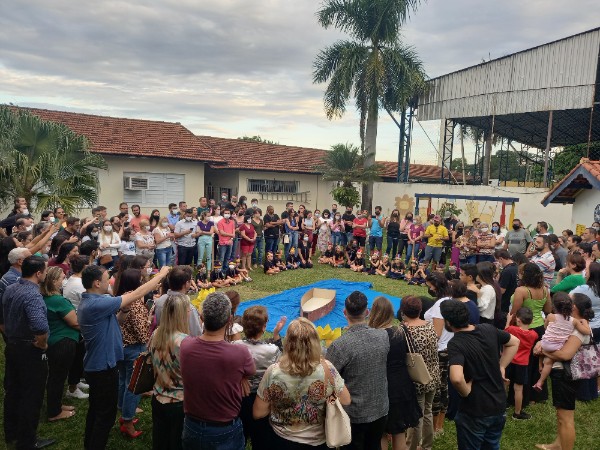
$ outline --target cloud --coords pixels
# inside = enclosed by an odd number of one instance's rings
[[[0,15],[0,102],[117,116],[179,121],[196,133],[230,137],[258,134],[284,144],[326,148],[338,142],[358,143],[358,118],[351,104],[344,118],[332,121],[326,120],[322,102],[324,85],[312,85],[312,64],[318,51],[343,36],[335,30],[323,30],[316,21],[317,2],[280,0],[221,0],[217,2],[200,2],[193,0],[149,0],[144,2],[72,0],[35,1],[5,0]],[[436,76],[516,51],[595,27],[595,0],[574,0],[567,6],[554,0],[483,2],[472,0],[430,0],[422,4],[403,29],[403,41],[417,49],[430,76]],[[414,157],[418,161],[435,162],[440,124],[424,122],[423,126],[433,143],[416,123],[413,139]],[[397,156],[398,128],[383,112],[378,133],[378,159],[394,160]]]

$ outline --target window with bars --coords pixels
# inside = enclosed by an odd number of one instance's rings
[[[247,193],[287,193],[294,194],[299,192],[299,188],[300,182],[298,181],[268,180],[264,179],[247,179]]]

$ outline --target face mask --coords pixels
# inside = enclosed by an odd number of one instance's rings
[[[315,213],[314,216],[318,218],[319,216],[320,218],[320,213]]]
[[[162,221],[161,226],[165,228],[168,227],[169,223],[167,222],[163,222]]]
[[[308,242],[309,239],[308,236],[306,236],[302,239],[306,242]]]
[[[26,231],[31,231],[33,229],[33,225],[30,225],[26,227]]]
[[[484,227],[480,229],[483,233],[487,233],[489,230],[489,228],[488,227]]]
[[[408,216],[407,219],[407,220],[412,221],[413,219],[413,217],[412,216]]]
[[[340,220],[341,218],[341,216],[337,215],[335,217],[336,220]]]
[[[157,219],[161,216],[156,214],[152,216],[153,218]]]
[[[358,214],[357,217],[358,219],[359,217],[359,219],[363,217],[363,215],[362,214]]]
[[[112,226],[105,226],[103,227],[104,231],[109,232],[113,230]]]
[[[172,215],[176,215],[177,211],[176,209],[172,209],[171,212]]]
[[[381,211],[375,211],[375,215],[378,216],[381,214]]]
[[[224,218],[227,219],[228,219],[232,216],[230,214],[226,213],[225,215],[224,213]]]
[[[227,200],[227,196],[225,195],[224,195],[221,197],[223,201],[226,201]]]
[[[520,228],[521,227],[517,224],[513,224],[512,227],[514,230],[519,230]]]
[[[185,221],[190,222],[192,221],[192,217],[186,216],[185,219]]]
[[[497,226],[493,226],[492,229],[492,231],[498,231],[499,228]]]
[[[247,222],[249,225],[252,221],[250,217],[248,220],[247,218]]]
[[[150,267],[146,269],[146,273],[149,275],[153,274],[152,273],[152,268]]]
[[[91,232],[91,236],[95,238],[98,237],[99,233],[97,232]]]
[[[256,203],[252,203],[252,205],[251,203],[252,207],[256,207],[259,205]]]
[[[229,268],[230,269],[235,269],[235,265],[231,265],[230,263]]]
[[[23,208],[22,214],[28,215],[29,213],[29,211],[26,207],[24,210]]]

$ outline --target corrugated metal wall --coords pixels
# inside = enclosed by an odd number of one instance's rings
[[[591,107],[600,46],[600,28],[588,32],[528,50],[431,80],[428,93],[419,100],[418,119],[422,120],[499,115],[539,111],[587,108]]]

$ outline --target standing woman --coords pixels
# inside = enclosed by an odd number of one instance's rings
[[[390,347],[387,359],[387,370],[389,409],[385,432],[391,435],[392,450],[403,450],[407,449],[405,435],[407,429],[418,426],[422,413],[418,403],[416,389],[409,376],[406,361],[408,349],[405,333],[399,327],[393,325],[394,318],[394,311],[391,302],[386,298],[381,296],[375,299],[370,312],[368,325],[372,328],[386,329],[390,343]],[[381,443],[382,450],[388,450],[388,437],[384,436]]]
[[[341,244],[342,238],[342,234],[345,230],[344,225],[341,219],[341,213],[336,212],[330,226],[332,243],[334,248]]]
[[[327,249],[327,245],[331,238],[331,233],[330,222],[331,222],[329,209],[325,209],[323,212],[322,217],[318,219],[316,225],[318,229],[317,247],[321,255],[324,254]]]
[[[393,210],[391,214],[386,228],[387,244],[386,253],[395,257],[397,254],[398,245],[400,237],[400,227],[399,214],[398,210]]]
[[[399,237],[398,255],[402,256],[404,249],[407,247],[410,236],[410,229],[413,224],[413,214],[409,211],[401,221],[399,225]],[[396,254],[394,251],[394,255]]]
[[[304,242],[305,247],[312,248],[312,243],[313,235],[315,227],[315,223],[312,212],[313,211],[305,210],[305,217],[302,222],[301,225],[303,233],[303,239],[308,236],[308,240]],[[312,253],[309,249],[309,255],[313,256]]]
[[[170,293],[164,305],[161,316],[160,324],[150,339],[149,350],[152,357],[154,372],[156,379],[153,390],[152,403],[152,432],[153,450],[182,450],[181,438],[183,430],[184,415],[183,404],[183,383],[180,366],[179,353],[182,340],[189,335],[189,322],[188,318],[189,300],[187,296],[179,293]]]
[[[200,215],[200,219],[197,224],[197,231],[199,235],[197,244],[198,248],[198,257],[197,264],[202,264],[206,256],[206,268],[208,274],[212,269],[212,257],[213,237],[217,232],[214,222],[211,221],[208,211],[203,211]]]
[[[495,250],[500,250],[504,249],[505,234],[502,230],[499,222],[492,222],[491,231],[494,236],[495,236],[496,240]]]
[[[288,237],[288,243],[284,244],[284,250],[285,258],[287,259],[289,252],[291,248],[297,249],[298,241],[298,232],[299,228],[298,221],[298,215],[295,211],[291,211],[288,216],[284,220],[284,225],[285,233]]]
[[[434,433],[441,434],[443,431],[445,415],[448,407],[448,380],[449,360],[447,348],[448,343],[454,334],[446,329],[444,320],[442,316],[440,307],[441,303],[451,298],[451,294],[447,280],[444,275],[438,272],[433,272],[426,277],[426,282],[429,294],[436,298],[434,305],[425,312],[424,317],[426,321],[432,322],[438,339],[438,353],[440,376],[440,384],[435,393],[432,410],[434,426]]]
[[[273,432],[271,445],[267,448],[281,450],[327,450],[325,434],[325,402],[330,395],[336,393],[341,403],[348,406],[351,402],[351,398],[343,380],[333,365],[322,357],[320,341],[314,325],[307,318],[299,318],[292,321],[288,327],[282,355],[279,361],[267,369],[259,385],[253,408],[253,416],[255,420],[269,416]]]
[[[421,319],[422,303],[420,297],[408,296],[402,299],[399,315],[408,332],[418,348],[418,351],[422,356],[432,379],[430,383],[426,384],[414,383],[417,394],[417,400],[423,414],[417,426],[408,430],[407,437],[407,445],[410,450],[416,450],[419,446],[423,450],[431,450],[433,445],[434,431],[433,423],[432,406],[435,393],[440,384],[440,377],[438,353],[438,339],[432,323]]]
[[[479,233],[477,235],[477,254],[470,256],[468,262],[472,264],[479,262],[494,262],[494,254],[496,243],[496,236],[490,232],[489,227],[487,223],[480,223]]]
[[[132,376],[134,360],[145,350],[149,332],[148,311],[144,302],[144,297],[141,297],[129,305],[128,309],[120,311],[127,314],[125,319],[120,325],[123,341],[123,351],[124,359],[118,362],[119,381],[118,406],[121,411],[120,425],[120,431],[124,436],[134,439],[139,437],[143,433],[134,428],[136,411],[141,396],[133,394],[128,388]],[[120,296],[128,292],[134,291],[141,286],[142,275],[141,270],[128,268],[121,275],[116,296]]]
[[[213,213],[210,217],[210,221],[213,222],[216,231],[218,222],[224,218],[221,214],[221,210],[219,206],[217,206],[213,209]],[[219,233],[215,232],[213,238],[213,260],[218,260],[218,251]]]
[[[252,255],[253,268],[257,268],[259,265],[262,269],[264,260],[264,236],[263,234],[264,222],[262,218],[262,211],[257,207],[253,209],[253,212],[251,224],[254,228],[256,235],[256,239],[254,249]]]
[[[64,273],[65,276],[69,276],[71,271],[70,264],[70,259],[79,255],[78,250],[79,248],[77,244],[68,242],[64,242],[59,249],[58,254],[55,258],[51,258],[48,263],[48,267],[60,267]]]
[[[154,258],[156,244],[154,238],[149,221],[143,218],[140,222],[140,231],[136,233],[135,237],[136,251],[136,255],[141,255],[145,256],[152,261]]]
[[[47,410],[48,420],[52,422],[71,417],[75,414],[75,408],[62,405],[64,385],[76,355],[76,349],[80,338],[79,329],[75,308],[70,301],[60,294],[61,287],[65,276],[60,267],[49,267],[46,277],[40,286],[40,290],[47,308],[47,315],[50,332],[49,336],[47,353],[48,361],[48,377],[46,385],[47,397]],[[80,380],[71,380],[74,384],[69,384],[69,388],[74,393]],[[87,398],[88,394],[82,394],[80,398]]]
[[[152,231],[157,227],[159,226],[161,219],[160,212],[158,209],[154,209],[151,213],[149,221],[150,229],[150,231]]]
[[[460,239],[464,233],[464,224],[462,221],[458,221],[455,228],[452,232],[452,237],[451,260],[451,265],[454,265],[458,270],[460,267],[460,245],[458,245],[462,242]]]
[[[118,234],[114,231],[110,220],[103,220],[102,229],[98,238],[99,248],[99,257],[102,262],[103,257],[110,256],[112,260],[101,264],[108,269],[112,268],[116,263],[118,259],[118,252],[121,245],[121,240]]]
[[[252,225],[252,218],[248,216],[246,219],[247,223],[243,223],[239,228],[240,236],[241,240],[240,244],[241,262],[241,269],[252,271],[251,257],[253,252],[256,241],[256,233],[254,228]]]
[[[168,220],[166,217],[162,217],[158,225],[153,230],[154,241],[156,246],[155,249],[156,258],[158,263],[158,268],[165,266],[172,266],[173,250],[172,248],[174,240],[174,235],[171,229],[170,229]]]
[[[481,286],[478,295],[477,304],[480,314],[480,323],[484,323],[494,325],[494,319],[500,311],[501,290],[494,279],[495,267],[491,262],[480,262],[477,265],[478,276],[477,274],[477,281]]]
[[[409,238],[406,253],[405,263],[407,266],[412,258],[416,259],[419,253],[425,229],[422,224],[422,220],[420,216],[414,217],[414,221],[409,228]]]

